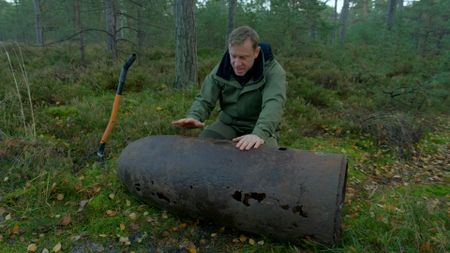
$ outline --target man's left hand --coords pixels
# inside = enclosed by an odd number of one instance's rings
[[[235,142],[237,142],[236,147],[237,148],[238,148],[241,150],[249,150],[252,148],[259,148],[263,143],[264,145],[264,140],[258,136],[254,134],[247,134],[249,135],[244,135],[233,139],[232,141]]]

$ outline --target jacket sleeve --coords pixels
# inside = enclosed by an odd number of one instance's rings
[[[214,70],[204,79],[200,93],[196,96],[192,105],[187,115],[188,118],[193,118],[198,120],[202,122],[206,120],[215,106],[219,97],[220,92],[220,88],[216,81],[212,78],[216,70]]]
[[[272,136],[274,136],[281,121],[286,97],[286,74],[280,64],[274,60],[275,62],[269,68],[266,73],[266,82],[262,92],[262,109],[252,133],[265,140]]]

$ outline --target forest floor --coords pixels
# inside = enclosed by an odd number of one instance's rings
[[[3,126],[0,133],[0,252],[70,252],[74,253],[97,252],[365,252],[419,252],[423,253],[448,252],[450,243],[449,225],[450,205],[450,116],[436,113],[432,130],[428,130],[414,147],[407,159],[380,145],[368,135],[332,124],[327,125],[325,120],[306,119],[294,122],[306,114],[327,116],[291,93],[282,127],[280,144],[291,148],[345,154],[349,162],[346,195],[343,213],[343,235],[335,246],[328,247],[311,240],[305,240],[299,245],[274,241],[269,238],[240,231],[198,219],[181,217],[142,202],[127,191],[116,175],[118,155],[128,142],[148,135],[173,134],[196,136],[199,130],[182,130],[171,127],[170,122],[184,115],[199,88],[175,90],[168,87],[164,70],[173,66],[162,61],[153,69],[142,69],[129,73],[129,86],[121,105],[118,121],[108,142],[106,161],[98,161],[95,152],[109,116],[116,82],[116,64],[108,70],[101,66],[91,66],[95,73],[84,74],[76,69],[53,65],[42,72],[31,73],[31,79],[35,84],[33,92],[37,135],[32,135],[31,112],[24,109],[27,120],[24,131],[20,119],[19,108],[13,95],[4,94],[2,102],[7,111],[1,120]],[[215,59],[206,58],[200,66],[203,72],[215,64]],[[149,83],[145,79],[148,73],[160,80]],[[311,129],[307,134],[298,129]],[[332,116],[335,108],[328,108]],[[54,83],[46,86],[48,80]]]

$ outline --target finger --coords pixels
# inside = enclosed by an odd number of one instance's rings
[[[261,141],[257,141],[254,146],[255,149],[259,148],[263,143]]]
[[[232,140],[233,142],[237,142],[241,140],[243,137],[244,136],[240,136],[240,137],[233,138]]]
[[[249,141],[248,144],[247,144],[245,149],[247,150],[251,150],[249,149],[253,148],[254,144],[255,146],[255,141],[253,140],[251,141]]]

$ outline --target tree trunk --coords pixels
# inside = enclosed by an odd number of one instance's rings
[[[117,59],[116,30],[116,18],[114,4],[114,0],[105,0],[105,4],[106,24],[106,29],[108,34],[107,37],[107,47],[108,51],[112,54],[113,59]]]
[[[44,41],[42,25],[41,20],[41,13],[40,0],[34,0],[34,1],[35,22],[36,40],[36,41],[38,45],[40,45],[42,48],[44,45]]]
[[[197,83],[197,47],[196,43],[195,20],[194,12],[195,4],[195,0],[176,0],[175,4],[176,28],[176,78],[175,83],[177,88],[183,88]]]
[[[236,11],[237,4],[237,0],[229,0],[228,3],[229,4],[228,9],[228,15],[227,30],[226,40],[225,42],[227,48],[228,46],[228,37],[234,28],[234,23]]]
[[[338,0],[335,0],[334,5],[334,18],[333,16],[334,21],[334,25],[335,27],[333,33],[333,42],[334,44],[337,40],[337,32],[338,34],[337,29],[338,29],[337,22],[338,13],[337,12],[337,4]]]
[[[74,4],[75,18],[75,24],[76,32],[80,33],[79,34],[79,46],[80,51],[81,63],[84,64],[85,60],[85,53],[84,36],[81,21],[80,1],[81,0],[75,0]]]
[[[397,4],[398,12],[402,12],[403,10],[404,4],[404,0],[397,0]]]
[[[342,48],[345,42],[347,28],[349,7],[349,0],[344,0],[343,6],[341,10],[340,21],[340,26],[341,24],[340,31],[340,45]]]
[[[145,34],[143,28],[144,27],[143,22],[142,8],[138,6],[137,11],[137,42],[138,52],[142,52],[144,42],[145,38]]]
[[[386,28],[389,32],[391,30],[394,24],[394,20],[396,7],[396,0],[389,0],[388,3],[388,8],[386,20]]]

